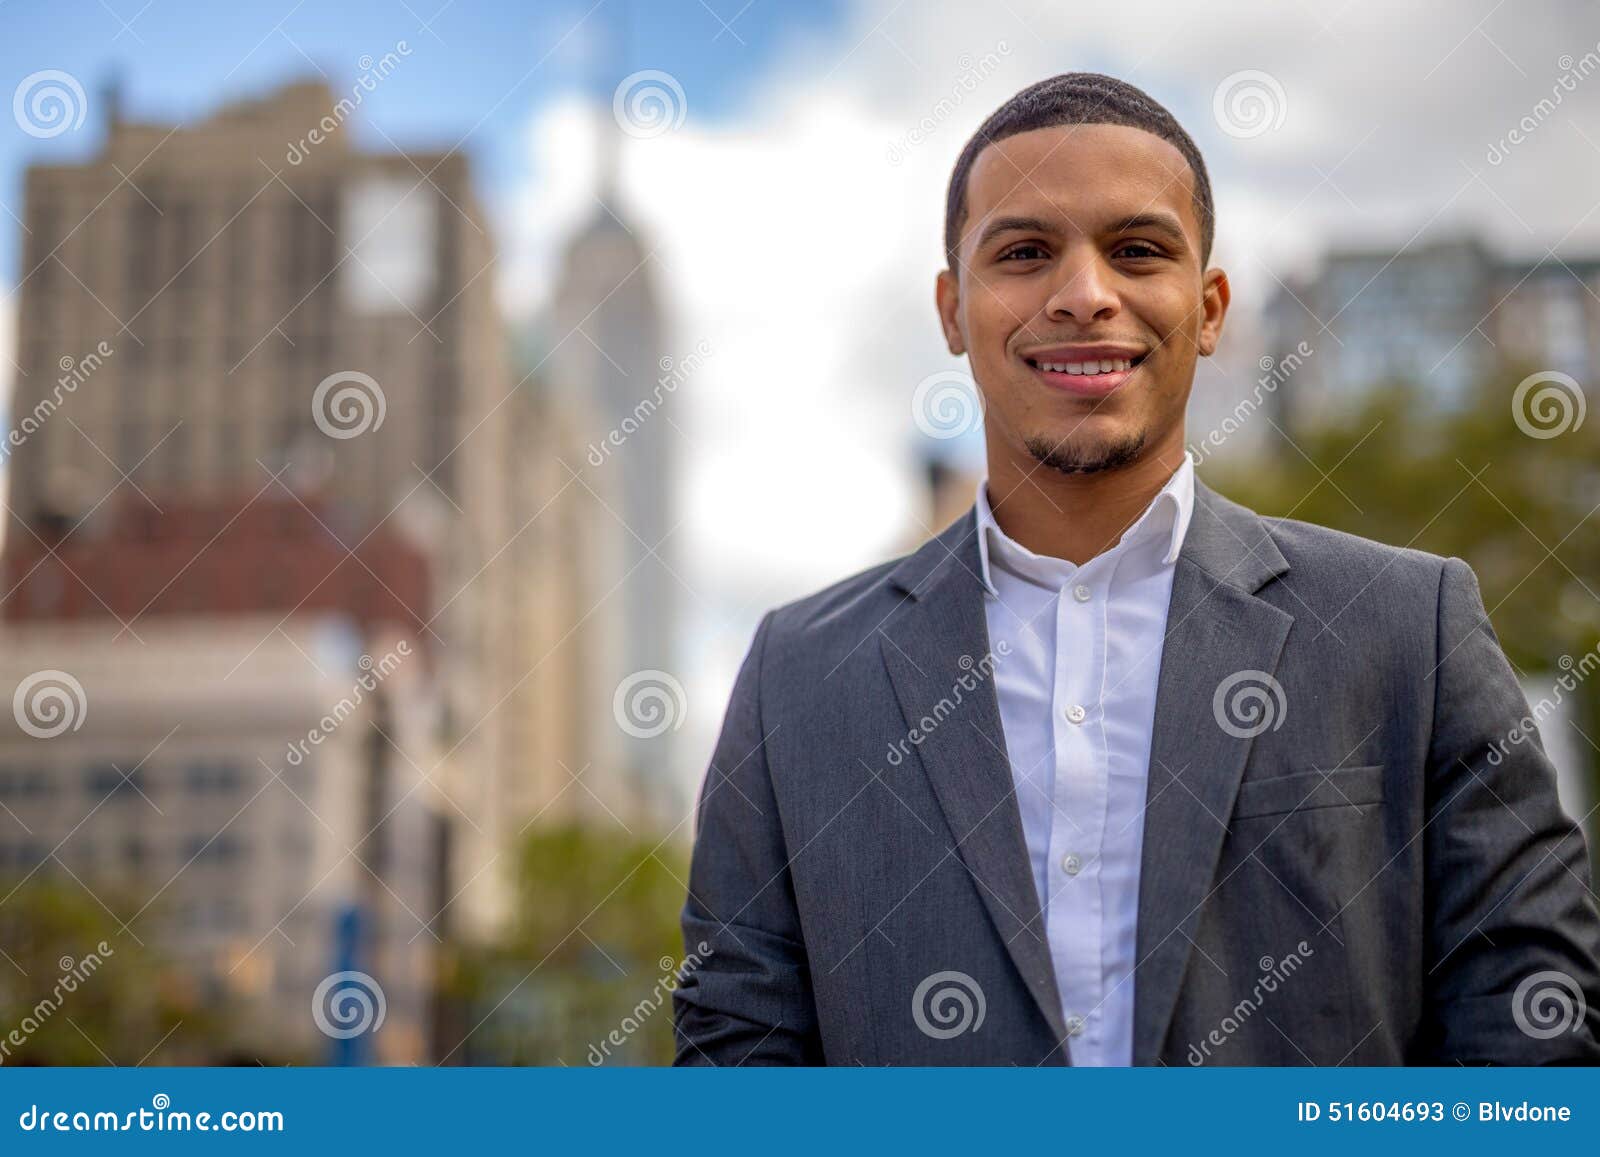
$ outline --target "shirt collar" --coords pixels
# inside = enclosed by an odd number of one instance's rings
[[[1114,549],[1149,540],[1164,541],[1166,548],[1161,561],[1166,567],[1174,564],[1180,552],[1193,512],[1195,485],[1194,462],[1186,452],[1180,464],[1147,508],[1124,534]],[[1037,555],[1006,535],[995,519],[987,497],[988,481],[986,475],[977,485],[976,507],[982,582],[991,594],[999,595],[991,574],[991,550],[1026,572],[1060,565],[1065,561]]]

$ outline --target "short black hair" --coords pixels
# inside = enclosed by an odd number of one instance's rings
[[[1020,91],[988,117],[965,146],[956,163],[949,186],[945,230],[946,259],[952,272],[957,268],[956,254],[966,214],[967,186],[971,168],[984,148],[1008,137],[1041,128],[1080,124],[1115,124],[1144,130],[1171,143],[1183,154],[1193,172],[1193,203],[1201,231],[1201,268],[1209,262],[1214,236],[1214,211],[1211,187],[1205,165],[1197,146],[1168,110],[1140,89],[1121,80],[1098,73],[1076,72],[1057,75]]]

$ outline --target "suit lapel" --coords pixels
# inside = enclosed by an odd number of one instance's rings
[[[1234,800],[1253,738],[1237,714],[1223,714],[1235,730],[1224,730],[1214,704],[1225,681],[1240,690],[1268,687],[1294,617],[1256,597],[1254,591],[1289,568],[1260,517],[1197,482],[1194,513],[1175,570],[1157,691],[1142,851],[1135,981],[1134,1064],[1154,1064],[1159,1057],[1191,953],[1193,932],[1214,877]],[[1222,689],[1223,705],[1233,696]]]
[[[1156,1064],[1176,1003],[1199,914],[1212,882],[1252,739],[1222,729],[1212,706],[1220,685],[1243,672],[1273,673],[1294,617],[1254,596],[1263,584],[1289,569],[1262,519],[1196,480],[1194,509],[1175,568],[1156,699],[1141,865],[1135,982],[1133,1062]],[[993,680],[987,678],[952,711],[947,708],[966,655],[974,672],[989,650],[974,508],[895,567],[888,580],[906,594],[908,606],[880,631],[880,648],[907,727],[928,733],[916,749],[957,843],[956,851],[974,877],[994,925],[1057,1040],[1066,1039],[1058,992],[1024,838]]]
[[[1059,997],[1025,841],[992,677],[986,677],[990,644],[981,586],[975,510],[907,558],[890,577],[910,598],[909,606],[880,631],[880,648],[907,726],[924,734],[917,751],[956,842],[956,853],[971,873],[996,930],[1057,1040],[1066,1038]],[[953,689],[963,675],[979,680],[975,691],[961,690],[959,704],[952,709]]]

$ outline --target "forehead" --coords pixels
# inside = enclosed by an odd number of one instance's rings
[[[1183,154],[1173,144],[1144,130],[1122,125],[1093,124],[1054,126],[1016,134],[984,148],[969,173],[963,239],[975,233],[989,217],[1014,214],[1055,218],[1064,216],[1083,230],[1162,207],[1175,211],[1198,248],[1200,226],[1193,206],[1193,174]]]

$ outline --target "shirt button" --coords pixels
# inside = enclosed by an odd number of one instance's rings
[[[1077,1014],[1072,1014],[1066,1018],[1065,1024],[1069,1036],[1076,1036],[1082,1033],[1084,1026],[1084,1018]]]
[[[1065,717],[1070,723],[1077,724],[1083,722],[1086,717],[1086,710],[1080,705],[1074,704],[1067,707],[1064,712]]]
[[[1067,854],[1062,861],[1062,867],[1065,873],[1070,876],[1074,876],[1078,874],[1082,866],[1082,862],[1080,858],[1077,854]]]
[[[1092,596],[1092,593],[1089,587],[1085,585],[1079,584],[1073,588],[1073,596],[1079,602],[1088,602]]]

